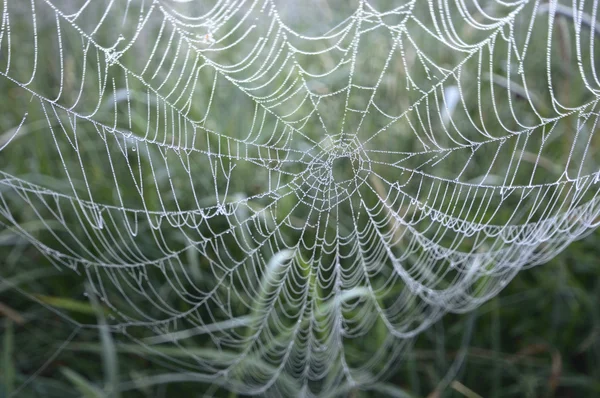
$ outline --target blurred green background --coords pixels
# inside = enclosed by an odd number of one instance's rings
[[[153,117],[143,85],[128,81],[127,91],[123,75],[99,74],[114,79],[103,96],[98,94],[98,72],[107,60],[92,52],[84,59],[80,50],[82,33],[62,25],[58,40],[55,19],[42,2],[36,2],[36,31],[33,35],[31,5],[3,0],[10,14],[12,42],[0,37],[0,71],[11,68],[0,76],[0,149],[0,158],[2,210],[0,216],[0,323],[1,331],[0,396],[84,397],[116,396],[131,397],[236,396],[224,386],[211,384],[197,375],[184,373],[164,362],[163,355],[176,360],[188,356],[188,351],[168,346],[151,353],[109,327],[111,311],[92,297],[86,297],[86,277],[52,261],[13,228],[18,225],[35,240],[64,249],[57,241],[70,238],[57,224],[39,222],[40,218],[52,219],[48,210],[34,212],[42,207],[33,196],[20,196],[9,175],[57,192],[76,192],[86,198],[86,187],[79,175],[67,177],[63,171],[81,169],[76,153],[82,154],[95,202],[119,205],[110,166],[101,155],[124,149],[114,140],[103,148],[92,123],[78,126],[82,146],[70,153],[68,141],[53,142],[49,127],[70,121],[65,111],[42,105],[28,89],[46,98],[58,98],[57,104],[68,108],[75,103],[82,114],[95,110],[91,120],[128,128],[135,136],[124,144],[125,151],[142,152],[138,145]],[[495,297],[468,314],[449,314],[417,337],[387,379],[373,385],[356,387],[340,385],[330,395],[356,397],[600,397],[600,234],[594,231],[542,266],[523,270]],[[555,117],[550,94],[556,94],[563,103],[576,108],[594,99],[576,69],[579,51],[587,61],[584,71],[595,68],[593,51],[580,44],[597,41],[589,27],[576,34],[573,15],[558,15],[549,39],[546,13],[537,11],[542,24],[533,31],[526,69],[529,91],[541,116]],[[465,65],[465,73],[445,88],[461,86],[467,112],[450,115],[465,135],[475,134],[466,113],[476,116],[478,107],[496,108],[511,130],[518,128],[516,120],[508,120],[512,108],[521,120],[536,120],[536,112],[524,98],[525,87],[507,84],[506,73],[516,73],[516,67],[506,60],[506,44],[499,39],[494,52],[479,62],[492,64],[491,73],[479,73],[488,83],[475,80],[477,62]],[[207,127],[243,140],[252,121],[254,104],[233,84],[212,85],[213,75],[207,74],[193,94],[196,101],[186,115],[195,120],[205,117]],[[381,82],[379,105],[387,110],[406,109],[420,96],[419,90],[406,91],[407,77],[423,83],[437,72],[423,66],[408,45],[405,56],[394,60]],[[594,135],[573,138],[579,119],[575,113],[559,119],[556,136],[537,160],[535,151],[527,152],[533,162],[523,166],[518,177],[525,181],[538,162],[537,182],[558,180],[561,170],[577,168],[566,163],[567,148]],[[317,36],[356,9],[354,2],[315,2],[282,7],[282,18],[298,30],[312,28]],[[172,208],[174,197],[184,209],[196,206],[183,175],[154,174],[142,165],[160,164],[158,149],[146,149],[138,169],[152,177]],[[376,31],[360,54],[354,74],[364,81],[374,83],[390,50],[385,31]],[[230,182],[230,196],[242,198],[269,190],[268,173],[254,164],[239,168]],[[382,134],[370,142],[371,148],[415,152],[419,145],[409,126],[418,120],[411,114],[396,124],[398,135]],[[443,45],[412,25],[414,49],[427,48],[437,56],[436,63],[450,69],[462,62],[464,54]],[[224,193],[215,184],[206,165],[199,161],[195,169],[202,205],[214,205]],[[138,208],[142,200],[152,208],[161,208],[151,186],[141,197],[130,182],[118,185],[127,207]],[[321,79],[310,79],[306,84],[321,94],[331,93],[348,82],[348,71],[342,69]],[[191,251],[181,260],[206,284],[213,280],[211,269]],[[97,44],[108,47],[122,41],[110,23],[93,34]],[[325,124],[339,124],[345,105],[344,95],[327,104]],[[527,33],[535,3],[529,3],[512,25],[519,39]],[[108,4],[93,3],[78,23],[93,26]],[[472,163],[463,177],[471,182],[482,176],[487,164],[484,155]],[[581,161],[589,173],[597,171],[597,140],[590,140],[589,152]],[[141,70],[140,53],[127,50],[116,61],[135,70]],[[146,228],[135,243],[150,255],[160,253]],[[298,152],[324,137],[318,127],[308,127],[306,142],[296,142]],[[303,62],[316,71],[339,60],[325,55]],[[387,122],[374,115],[364,120],[363,134],[381,129]],[[459,35],[476,43],[490,33],[471,29],[465,24]],[[115,161],[118,178],[128,181],[125,160],[142,156],[130,153]],[[551,77],[555,91],[547,89],[545,58],[549,41],[553,67]],[[484,10],[502,19],[513,8],[489,3]],[[454,168],[441,170],[451,176],[460,171],[468,153],[454,158]],[[213,58],[225,64],[235,63],[242,56],[225,52]],[[257,139],[269,144],[269,130],[277,121],[268,119]],[[397,170],[382,165],[377,174],[393,183]],[[487,114],[487,129],[505,132],[499,120]],[[134,20],[120,25],[126,42],[135,30]],[[427,4],[417,2],[412,14],[426,19]],[[56,3],[60,9],[78,8],[78,2],[64,0]],[[92,229],[73,222],[73,231],[80,236]],[[63,205],[66,217],[74,220],[82,214]],[[183,247],[185,240],[175,232],[168,242]],[[508,219],[513,209],[505,208],[492,221]],[[130,95],[134,116],[128,120],[124,108]],[[159,130],[157,141],[175,139],[167,131]],[[157,276],[156,288],[170,290],[169,283]],[[584,11],[591,16],[597,2],[585,2]],[[226,221],[215,216],[214,228],[226,228]],[[159,32],[160,20],[145,26],[152,32]],[[536,148],[541,139],[533,134],[528,148]],[[344,349],[365,352],[357,341]],[[180,76],[166,76],[167,90]],[[23,85],[34,71],[34,59],[37,65],[32,82],[25,89]],[[154,43],[137,43],[147,54]],[[158,69],[155,87],[168,70]],[[243,250],[228,246],[234,256],[243,256]],[[459,9],[450,7],[449,15],[458,19]],[[277,210],[285,214],[292,205],[285,203]],[[178,193],[166,194],[173,180]],[[504,150],[501,161],[507,162],[512,153]],[[57,147],[72,155],[62,160]],[[290,239],[297,239],[292,229],[284,229]],[[152,335],[133,330],[134,338]],[[390,186],[370,181],[380,190]],[[318,8],[318,21],[309,19]],[[27,120],[14,135],[27,111]],[[99,249],[91,244],[86,249],[95,253]],[[210,111],[205,113],[210,97],[213,101]],[[308,212],[297,212],[301,222]],[[211,342],[197,339],[198,347]],[[82,84],[81,73],[85,68],[86,78]],[[375,200],[375,191],[365,201]],[[289,167],[303,167],[301,161]],[[365,99],[357,94],[357,104]]]

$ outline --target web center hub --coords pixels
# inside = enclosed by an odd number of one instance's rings
[[[371,165],[362,145],[356,138],[352,138],[344,140],[333,140],[329,137],[321,142],[319,146],[320,152],[303,175],[302,201],[306,200],[311,203],[313,207],[323,211],[327,211],[352,197],[361,186],[366,182],[371,171]]]

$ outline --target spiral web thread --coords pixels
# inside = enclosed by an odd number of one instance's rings
[[[3,0],[0,22],[0,87],[21,112],[15,128],[2,136],[0,155],[19,150],[27,160],[45,151],[52,165],[41,172],[49,178],[32,182],[30,166],[1,163],[0,214],[2,224],[25,237],[56,265],[81,273],[111,312],[112,331],[130,336],[181,374],[250,394],[320,394],[344,383],[359,386],[376,380],[400,360],[409,341],[447,312],[469,311],[494,295],[521,269],[545,262],[597,225],[599,173],[594,152],[600,85],[596,70],[597,1],[550,2],[530,1],[398,1],[316,2],[305,7],[271,0],[221,0],[213,2],[162,0],[61,1],[57,0]],[[158,349],[169,345],[180,349],[176,357]],[[43,224],[42,231],[27,228],[31,219]]]

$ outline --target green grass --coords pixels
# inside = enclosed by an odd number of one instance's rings
[[[94,275],[90,268],[58,266],[9,226],[17,224],[31,237],[61,250],[70,247],[117,262],[120,258],[85,236],[95,230],[78,219],[84,216],[95,217],[94,210],[61,205],[73,235],[69,235],[60,222],[53,221],[51,203],[45,211],[42,201],[31,196],[31,207],[7,184],[0,184],[0,194],[11,214],[0,213],[0,309],[1,345],[0,396],[81,397],[118,397],[231,396],[230,388],[244,391],[244,372],[250,368],[271,372],[274,366],[255,352],[237,365],[229,379],[215,382],[195,371],[193,357],[209,358],[223,368],[237,357],[238,351],[216,351],[209,332],[177,345],[156,344],[156,331],[148,328],[114,326],[121,312],[134,314],[131,304],[110,286],[108,273]],[[468,314],[449,314],[418,336],[384,381],[360,388],[344,384],[330,392],[332,396],[369,397],[545,397],[600,396],[600,234],[595,232],[572,245],[547,264],[520,272],[498,296]],[[107,140],[107,150],[92,124],[83,122],[78,127],[79,150],[73,152],[66,136],[54,144],[42,108],[25,89],[0,76],[0,147],[10,138],[27,111],[27,121],[6,150],[0,152],[0,170],[55,191],[89,197],[85,177],[96,202],[134,208],[161,209],[161,199],[172,209],[175,197],[183,209],[198,207],[181,168],[151,170],[149,165],[164,165],[163,154],[154,144],[147,151],[134,140],[145,136],[147,101],[144,85],[130,81],[130,94],[133,100],[132,135],[128,141]],[[248,339],[256,333],[254,321],[272,302],[272,283],[285,279],[284,254],[270,249],[261,252],[268,269],[246,281],[260,305],[250,308],[241,300],[232,304],[234,314],[217,319],[211,326],[236,330]],[[228,198],[244,198],[269,189],[267,168],[240,161],[231,177],[229,190],[216,189],[205,157],[192,164],[201,206],[212,206]],[[567,72],[575,63],[575,38],[570,17],[562,16],[556,27],[552,81],[565,104],[583,104],[591,99],[577,75]],[[240,139],[246,137],[254,104],[230,82],[220,78],[206,127]],[[533,111],[524,98],[525,88],[513,82],[509,88],[501,60],[507,45],[499,40],[493,56],[482,55],[483,66],[492,61],[493,69],[485,77],[496,82],[484,85],[481,108],[491,110],[491,89],[498,90],[496,106],[510,129],[520,127],[510,117],[509,98],[521,120],[534,120]],[[409,64],[393,58],[379,92],[379,104],[390,110],[409,107],[421,94],[415,90],[404,92],[408,69],[413,80],[425,80],[428,73],[413,52],[406,48]],[[60,87],[56,44],[54,18],[39,14],[40,64],[47,65],[37,76],[30,88],[50,97]],[[208,250],[203,257],[190,246],[180,256],[193,284],[205,289],[224,275],[208,261],[227,250],[235,259],[245,256],[242,250],[229,240],[224,247]],[[565,146],[571,146],[578,117],[568,116],[559,121],[556,138],[545,147],[536,182],[553,181],[566,161]],[[62,105],[73,105],[79,89],[79,73],[85,65],[79,48],[80,34],[62,25],[65,53]],[[363,289],[350,290],[335,300],[320,300],[334,288],[319,286],[315,266],[300,259],[302,281],[285,281],[287,287],[303,286],[318,298],[317,318],[324,319],[343,302],[362,298]],[[354,76],[372,80],[387,57],[391,42],[375,31],[362,45]],[[467,102],[467,111],[452,116],[458,128],[471,132],[469,118],[480,117],[490,131],[505,131],[490,111],[478,114],[476,81],[464,74],[460,80]],[[369,149],[412,151],[421,148],[410,127],[419,120],[413,115],[397,124],[393,133],[381,134],[369,142]],[[102,99],[95,121],[111,123],[116,103],[122,128],[126,123],[124,75],[113,74],[118,91]],[[369,359],[369,350],[385,343],[385,327],[377,323],[367,337],[344,344],[349,358],[359,364]],[[294,208],[297,201],[291,195],[281,200],[273,216],[263,216],[264,224],[279,222],[292,211],[291,223],[303,224],[311,215],[309,206]],[[431,49],[437,63],[451,69],[464,59],[460,53],[449,50],[424,34],[413,37],[421,47]],[[154,288],[180,312],[190,307],[173,295],[173,287],[159,268],[145,267]],[[542,72],[539,80],[528,79],[532,100],[543,117],[554,115]],[[31,48],[14,43],[13,77],[23,80],[31,70]],[[203,75],[190,118],[202,119],[214,76]],[[161,255],[147,223],[141,222],[136,243],[149,258]],[[494,151],[478,153],[462,179],[477,182]],[[348,82],[343,69],[309,85],[329,93]],[[324,101],[325,124],[341,120],[345,99]],[[439,177],[453,178],[469,154],[458,154],[436,172]],[[128,298],[153,318],[162,313],[130,288]],[[97,92],[94,53],[87,61],[86,93]],[[367,192],[363,199],[369,204],[386,195],[388,185],[373,179],[374,192]],[[373,168],[387,181],[403,180],[395,168],[376,163]],[[592,139],[585,171],[597,170],[599,143]],[[485,180],[500,185],[509,159],[505,157]],[[165,239],[171,247],[185,248],[188,242],[183,233],[172,230]],[[57,132],[70,121],[68,112],[59,109],[49,124]],[[138,194],[127,167],[153,181]],[[508,220],[513,209],[505,205],[498,214],[485,214],[485,220],[500,223]],[[22,15],[12,27],[15,37],[29,33],[30,21]],[[547,31],[534,30],[531,49],[545,49]],[[377,131],[386,125],[384,118],[367,117],[364,132]],[[76,109],[84,113],[96,108],[97,97],[83,97]],[[113,158],[121,199],[117,194],[107,154],[118,154],[124,148],[126,155]],[[545,59],[530,57],[527,73],[543,71]],[[331,228],[321,231],[306,227],[307,241],[321,234],[329,238],[337,231]],[[118,60],[126,65],[139,67],[138,53],[126,53]],[[337,61],[328,54],[308,65],[315,70]],[[541,138],[533,134],[526,155],[535,159]],[[359,161],[350,159],[339,164],[341,180]],[[216,216],[210,227],[217,232],[229,227],[224,217]],[[282,227],[283,240],[296,241],[300,235],[292,228]],[[298,146],[323,138],[316,126]],[[288,392],[297,389],[296,381],[283,375],[280,382]],[[114,31],[99,31],[98,43],[111,43]],[[534,164],[523,165],[517,179],[525,182]],[[65,152],[67,169],[74,172],[67,177],[55,147]],[[252,201],[252,210],[266,209],[269,199]],[[342,214],[341,230],[352,228],[350,214]],[[129,245],[116,242],[110,247],[125,256]],[[364,95],[351,96],[350,106],[363,106]],[[382,301],[391,300],[406,287],[399,284]],[[284,331],[268,342],[274,346],[289,337]],[[0,70],[6,59],[6,46],[0,41]],[[515,29],[523,35],[529,20],[517,21]],[[180,154],[166,153],[170,165],[176,165]],[[275,120],[265,121],[264,132],[273,131]],[[381,275],[371,282],[382,285],[390,275]],[[105,297],[95,289],[102,285],[110,287]],[[234,62],[237,54],[226,54],[221,61]],[[197,147],[206,147],[205,136],[199,134]],[[477,69],[477,59],[467,61],[469,70]],[[391,155],[381,154],[381,162],[393,163]],[[86,286],[86,271],[97,283]],[[240,230],[238,239],[258,231]],[[408,168],[424,160],[417,158],[406,162]],[[475,40],[481,32],[461,32]],[[231,286],[241,290],[240,281],[232,279]],[[87,169],[81,174],[78,153]],[[449,138],[441,136],[441,145],[450,145]],[[406,190],[413,193],[419,188],[408,184]],[[257,138],[268,143],[269,133]],[[404,250],[401,239],[394,251]],[[582,32],[582,39],[590,39],[589,32]],[[491,281],[482,277],[481,288]],[[227,180],[220,174],[219,187]]]
[[[386,382],[367,391],[340,389],[341,395],[362,396],[402,396],[400,391],[413,397],[426,397],[440,387],[442,396],[453,397],[465,396],[453,387],[455,380],[483,397],[595,396],[600,393],[600,317],[600,285],[597,242],[599,234],[593,234],[573,246],[546,265],[522,272],[496,297],[470,315],[449,315],[418,338],[402,365]],[[109,367],[117,373],[118,387],[127,389],[120,395],[143,397],[197,395],[211,386],[200,377],[177,377],[159,364],[162,353],[174,358],[187,356],[190,352],[172,348],[159,348],[156,354],[145,352],[140,346],[114,334],[116,359],[110,361],[110,345],[103,344],[97,330],[78,327],[57,316],[55,312],[10,288],[5,280],[0,286],[0,302],[9,303],[27,321],[20,325],[2,316],[2,387],[5,392],[19,388],[25,381],[29,383],[16,396],[46,396],[66,397],[105,393],[110,383],[103,363],[113,363]],[[80,279],[65,272],[46,284],[47,294],[59,293],[67,296]],[[94,324],[94,317],[69,308],[59,308],[73,317],[81,316],[81,321]],[[14,282],[27,291],[40,290],[26,280],[27,271],[19,275],[24,282]],[[19,267],[37,268],[41,266],[25,256],[19,259]],[[463,354],[460,370],[447,376],[448,367]],[[223,387],[213,386],[212,391],[218,396],[229,395]],[[464,339],[471,322],[473,329],[468,339]],[[5,268],[16,265],[4,263]]]

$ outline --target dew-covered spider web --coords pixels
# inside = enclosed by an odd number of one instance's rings
[[[13,106],[0,114],[15,127],[0,136],[0,226],[22,235],[58,268],[79,275],[109,311],[112,331],[159,355],[165,366],[245,394],[310,395],[324,394],[342,383],[360,386],[378,379],[400,362],[411,339],[449,312],[468,312],[498,293],[521,269],[544,263],[597,225],[600,211],[597,125],[600,113],[600,81],[597,71],[598,1],[521,1],[431,0],[427,1],[148,0],[3,0],[0,4],[0,95]]]

